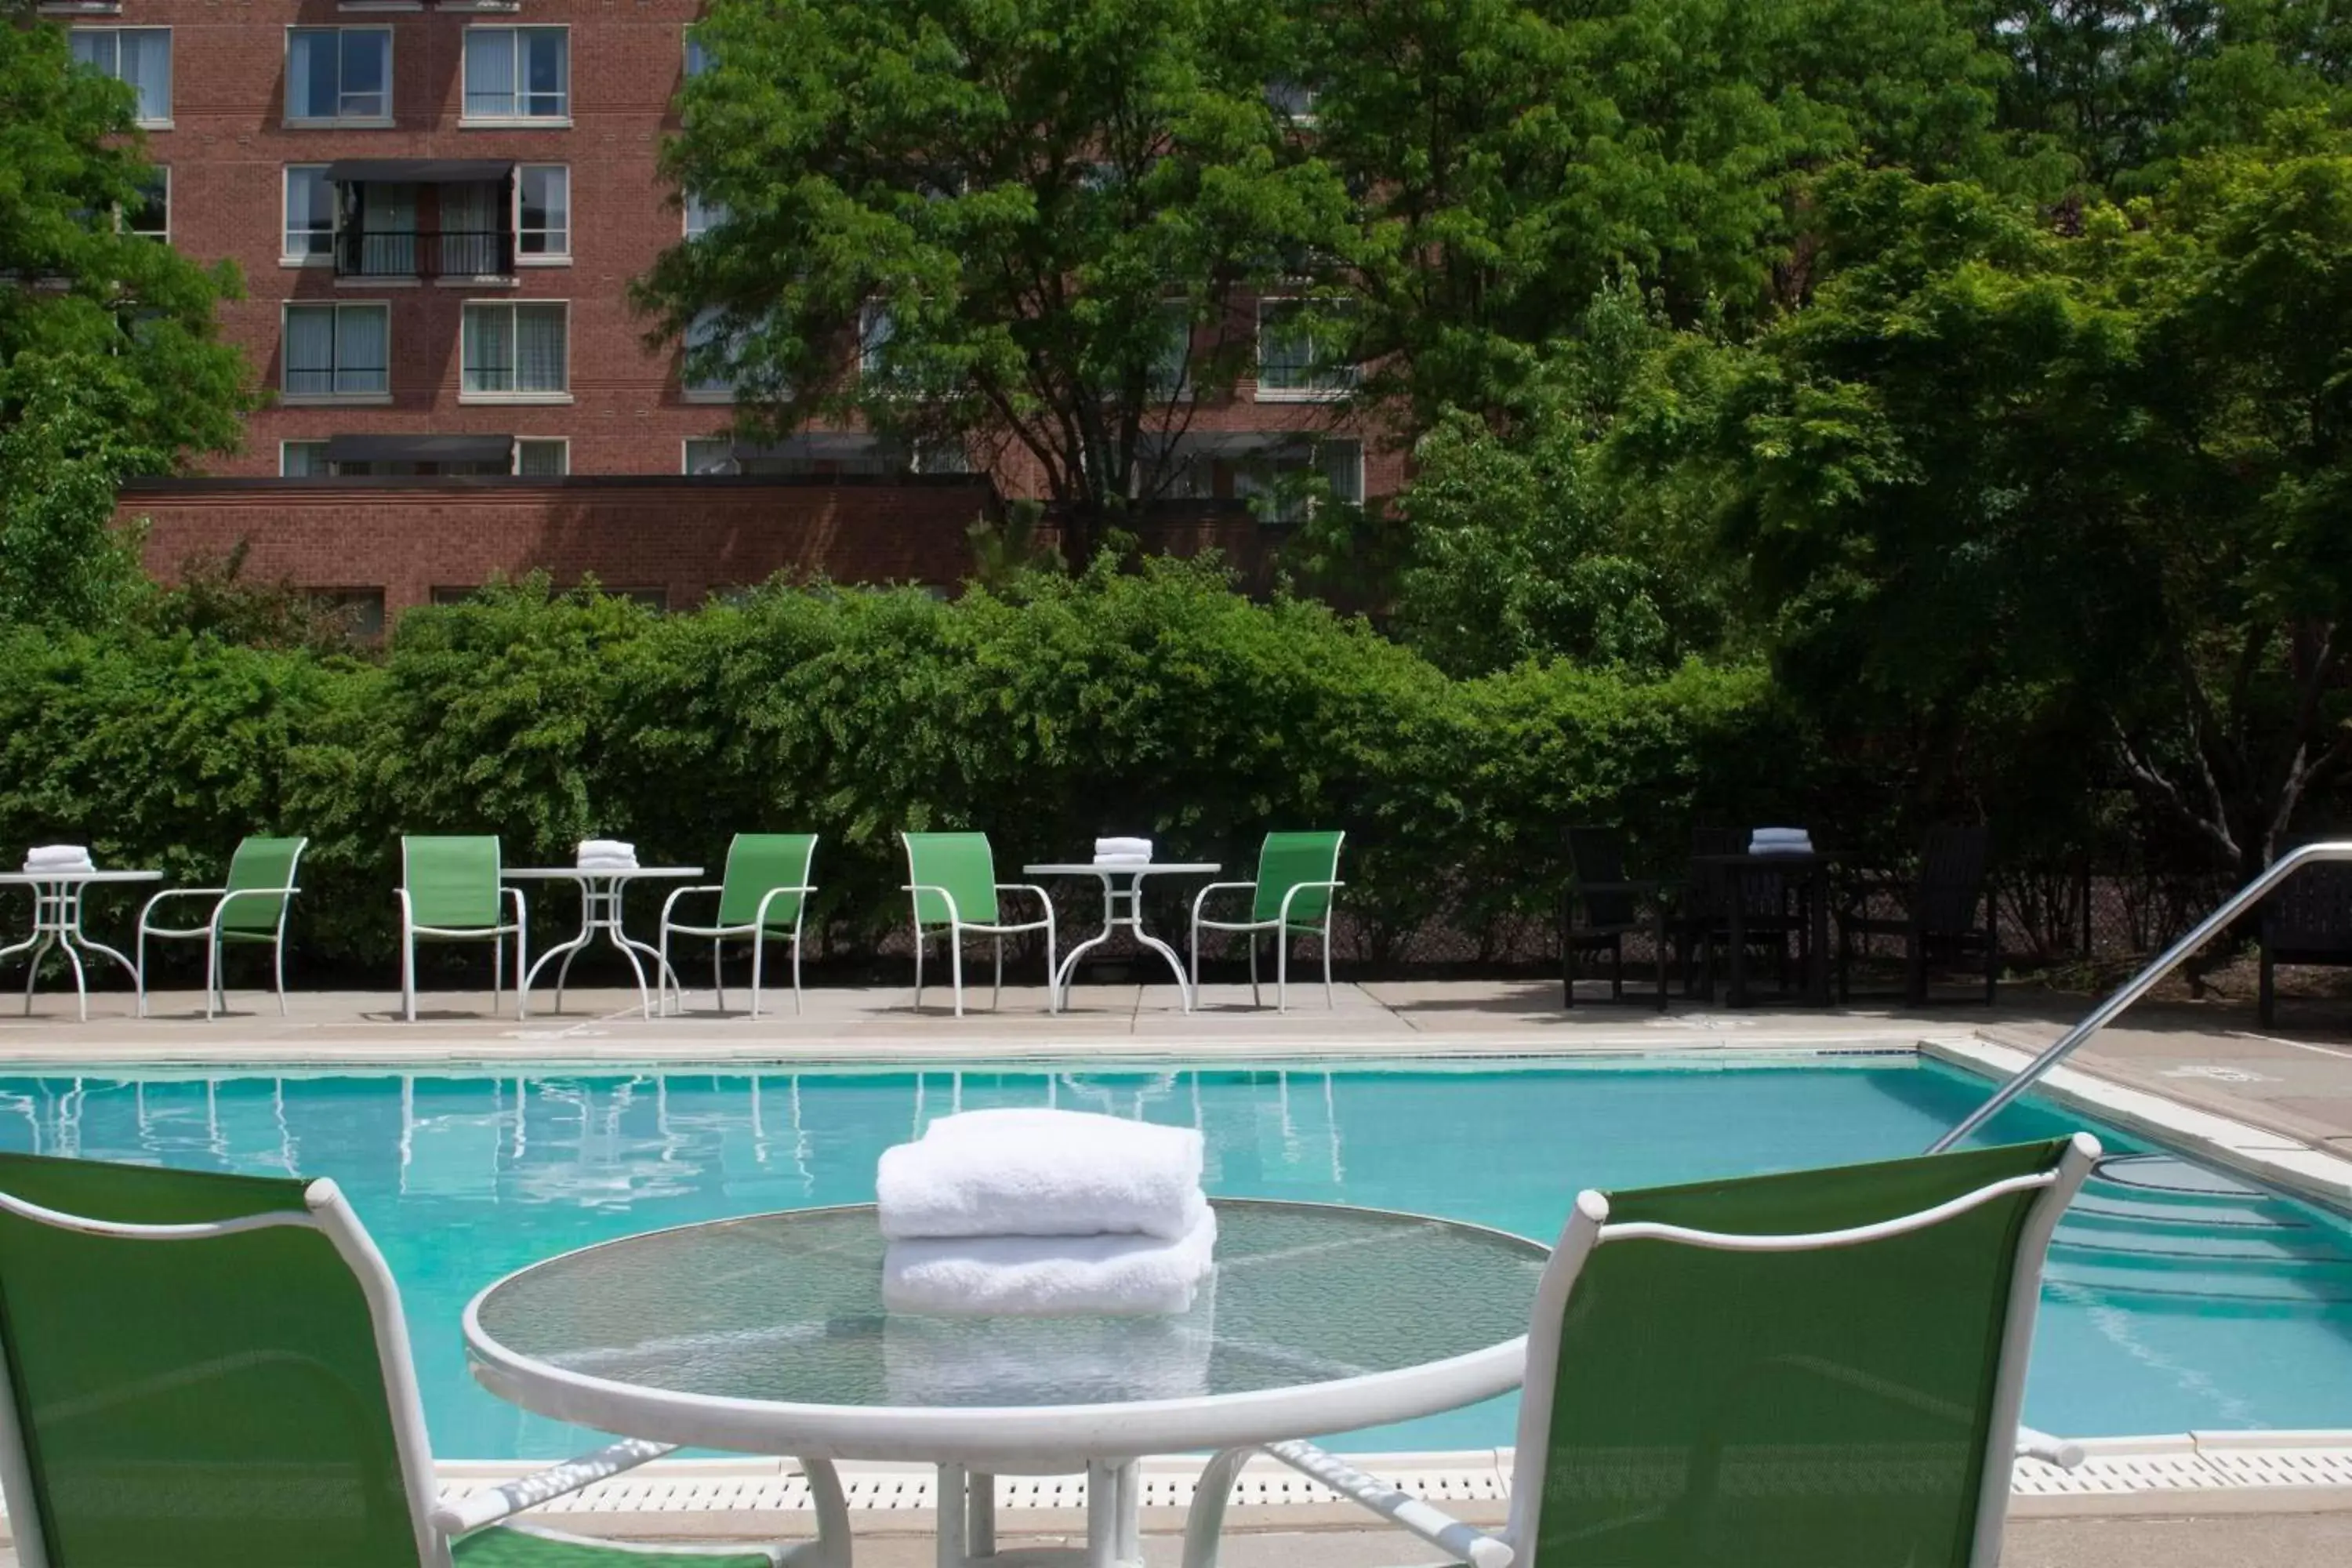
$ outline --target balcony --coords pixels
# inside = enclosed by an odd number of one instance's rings
[[[341,228],[333,237],[334,272],[339,279],[422,280],[509,279],[515,275],[515,237],[509,229],[428,229],[374,233],[360,228]]]

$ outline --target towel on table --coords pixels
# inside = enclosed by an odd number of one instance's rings
[[[89,849],[86,846],[59,844],[36,847],[27,851],[24,863],[24,870],[28,873],[46,871],[88,871],[95,868]]]
[[[582,868],[635,868],[637,864],[634,845],[626,842],[600,839],[580,841],[577,849],[577,865]]]
[[[1808,830],[1798,828],[1759,828],[1752,831],[1748,848],[1750,854],[1810,854],[1812,848]]]
[[[1097,837],[1095,844],[1094,860],[1097,864],[1149,864],[1152,858],[1153,844],[1150,838],[1127,837]]]
[[[1180,1314],[1192,1309],[1200,1283],[1212,1272],[1216,1226],[1213,1212],[1204,1210],[1192,1231],[1174,1240],[1141,1236],[1003,1236],[893,1241],[886,1250],[882,1291],[885,1308],[895,1314],[1045,1316]]]
[[[1214,1341],[1215,1280],[1213,1273],[1185,1314],[1160,1317],[992,1319],[983,1325],[933,1317],[893,1313],[882,1331],[886,1384],[891,1404],[914,1406],[992,1407],[1127,1402],[1198,1397],[1209,1392],[1209,1362]]]
[[[887,1149],[877,1166],[877,1196],[882,1233],[891,1239],[1004,1236],[1020,1237],[1142,1234],[1174,1240],[1194,1229],[1207,1206],[1200,1190],[1203,1146],[1198,1131],[1076,1113],[1026,1109],[941,1119],[921,1141]]]

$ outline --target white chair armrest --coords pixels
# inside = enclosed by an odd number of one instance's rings
[[[475,1531],[520,1512],[630,1469],[673,1451],[675,1446],[626,1438],[606,1447],[498,1486],[485,1488],[436,1506],[429,1518],[434,1528],[453,1538]]]
[[[1264,1451],[1343,1496],[1476,1568],[1508,1568],[1516,1554],[1510,1543],[1446,1514],[1433,1506],[1364,1472],[1301,1439],[1267,1445]]]
[[[508,883],[501,888],[502,894],[512,900],[514,914],[513,919],[517,930],[523,929],[527,921],[527,904],[524,893],[520,887]]]
[[[1193,902],[1192,912],[1192,919],[1196,923],[1200,919],[1202,909],[1211,895],[1218,892],[1246,889],[1254,892],[1256,886],[1255,881],[1212,883],[1200,889]]]
[[[2019,1426],[2014,1453],[2019,1457],[2033,1458],[2070,1471],[2080,1466],[2085,1458],[2085,1451],[2079,1441],[2059,1437],[2030,1427]]]
[[[808,897],[817,890],[813,887],[776,887],[763,894],[756,910],[752,926],[755,933],[762,933],[759,939],[764,941],[771,904],[777,899],[788,895]]]
[[[706,893],[716,894],[723,892],[723,885],[697,885],[675,888],[665,900],[659,917],[659,927],[667,928],[674,922],[672,917],[674,907],[679,900],[688,896]]]
[[[1034,895],[1050,911],[1051,906],[1050,897],[1041,886],[1029,884],[994,884],[997,892],[1021,891]]]
[[[219,898],[226,894],[227,889],[212,888],[182,888],[162,890],[152,895],[142,905],[137,924],[142,929],[147,928],[149,916],[157,905],[173,899],[205,896]]]
[[[912,905],[913,923],[919,932],[922,924],[919,915],[919,898],[914,896],[925,891],[936,892],[946,902],[949,914],[949,924],[952,927],[960,927],[964,923],[953,894],[942,885],[922,884],[905,884],[901,889],[909,893]]]
[[[1292,900],[1301,892],[1311,889],[1335,891],[1343,887],[1345,882],[1338,880],[1305,881],[1293,884],[1284,896],[1277,918],[1278,923],[1286,932],[1289,929]]]

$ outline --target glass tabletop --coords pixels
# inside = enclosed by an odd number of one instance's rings
[[[490,1288],[477,1302],[469,1331],[506,1355],[623,1387],[720,1399],[882,1409],[1079,1405],[1252,1394],[1398,1372],[1493,1349],[1522,1336],[1548,1249],[1529,1240],[1471,1225],[1378,1210],[1249,1200],[1218,1200],[1217,1268],[1189,1313],[1168,1318],[938,1318],[886,1312],[879,1291],[885,1244],[871,1205],[781,1213],[699,1225],[611,1242],[530,1267]]]

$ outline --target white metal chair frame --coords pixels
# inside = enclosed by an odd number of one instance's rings
[[[657,939],[659,984],[667,986],[675,981],[681,1012],[684,1006],[684,987],[669,963],[668,945],[671,933],[712,939],[714,994],[719,1011],[725,1012],[721,945],[725,938],[740,936],[751,939],[751,1018],[759,1018],[763,975],[762,964],[765,945],[782,935],[767,927],[771,903],[782,896],[799,895],[802,900],[791,931],[792,977],[795,1014],[803,1012],[801,975],[802,940],[807,898],[817,890],[810,885],[773,888],[761,897],[751,923],[730,926],[690,926],[673,922],[672,911],[678,900],[691,894],[723,894],[723,883],[678,888],[664,900]],[[804,885],[816,843],[812,837],[801,875]]]
[[[2070,1468],[2082,1462],[2081,1447],[2020,1426],[2018,1422],[2047,1247],[2055,1226],[2101,1155],[2096,1138],[2077,1132],[2053,1169],[1997,1181],[1928,1209],[1879,1223],[1837,1231],[1787,1235],[1733,1235],[1649,1222],[1610,1225],[1607,1196],[1591,1188],[1580,1193],[1538,1285],[1530,1322],[1507,1522],[1499,1533],[1479,1530],[1302,1440],[1224,1448],[1205,1466],[1187,1518],[1181,1568],[1216,1568],[1223,1514],[1240,1468],[1254,1451],[1265,1453],[1475,1568],[1509,1568],[1530,1558],[1538,1536],[1559,1360],[1559,1337],[1571,1291],[1587,1259],[1601,1245],[1642,1239],[1728,1251],[1780,1252],[1832,1248],[1886,1239],[1948,1221],[1996,1198],[2040,1188],[2017,1244],[1969,1568],[1998,1568],[2015,1456],[2021,1453]]]
[[[257,1229],[293,1226],[322,1232],[355,1277],[369,1309],[419,1562],[425,1568],[449,1568],[453,1541],[670,1453],[675,1446],[629,1438],[530,1475],[441,1502],[397,1285],[382,1256],[333,1180],[319,1179],[304,1189],[304,1211],[253,1215],[224,1221],[180,1225],[127,1224],[62,1214],[0,1192],[0,1208],[21,1219],[94,1236],[163,1243],[200,1241]],[[5,1496],[19,1568],[51,1568],[34,1482],[4,1363],[0,1365],[0,1496]],[[817,1516],[818,1537],[793,1546],[764,1548],[776,1568],[849,1568],[849,1520],[837,1473],[829,1459],[802,1459]],[[644,1545],[569,1536],[539,1526],[508,1526],[613,1552],[740,1555],[761,1547]]]
[[[148,1000],[145,984],[145,942],[149,936],[171,939],[204,939],[206,942],[206,1020],[211,1020],[226,1008],[221,924],[232,900],[242,898],[278,898],[282,900],[274,934],[268,939],[272,947],[274,984],[281,1016],[287,1015],[284,967],[284,936],[292,898],[301,890],[292,879],[302,851],[299,847],[289,864],[289,882],[283,889],[243,889],[195,888],[167,889],[152,896],[142,909],[136,931],[134,975],[138,1016],[148,1016]],[[168,928],[151,924],[150,915],[168,899],[212,896],[218,900],[205,925],[192,928]]]
[[[954,897],[944,886],[909,883],[901,888],[909,894],[914,936],[915,988],[914,1005],[919,1011],[922,1002],[924,942],[933,936],[945,935],[949,940],[955,1016],[963,1016],[961,953],[962,937],[967,931],[994,936],[994,973],[992,1010],[1001,1003],[1004,936],[1042,930],[1046,933],[1047,1011],[1058,1013],[1055,918],[1053,903],[1044,889],[1034,884],[992,884],[997,894],[1020,890],[1036,896],[1045,909],[1044,920],[1026,923],[993,924],[963,921]],[[933,891],[944,901],[950,914],[947,923],[926,929],[920,918],[920,894]]]
[[[1336,1007],[1331,971],[1331,927],[1336,910],[1336,892],[1345,885],[1342,879],[1297,882],[1286,892],[1277,915],[1273,921],[1233,922],[1204,920],[1201,911],[1209,897],[1216,892],[1245,889],[1255,893],[1257,881],[1213,883],[1201,889],[1193,902],[1191,918],[1190,962],[1191,986],[1196,998],[1199,993],[1200,933],[1204,930],[1248,933],[1248,955],[1253,1006],[1261,1005],[1258,963],[1258,932],[1272,931],[1277,933],[1277,1013],[1286,1013],[1287,954],[1294,930],[1290,916],[1292,901],[1303,891],[1320,889],[1334,895],[1327,905],[1319,932],[1312,926],[1297,928],[1296,934],[1319,936],[1323,983],[1328,1006]]]
[[[527,905],[521,889],[502,882],[499,891],[502,900],[511,900],[514,914],[509,921],[485,927],[447,928],[419,926],[414,920],[412,899],[405,884],[407,847],[403,844],[404,884],[394,890],[400,905],[402,931],[402,985],[404,1020],[414,1022],[416,1016],[415,975],[415,941],[420,936],[443,940],[488,940],[493,944],[493,1011],[498,993],[505,989],[503,938],[510,933],[515,941],[516,1015],[519,1021],[527,1017]]]

